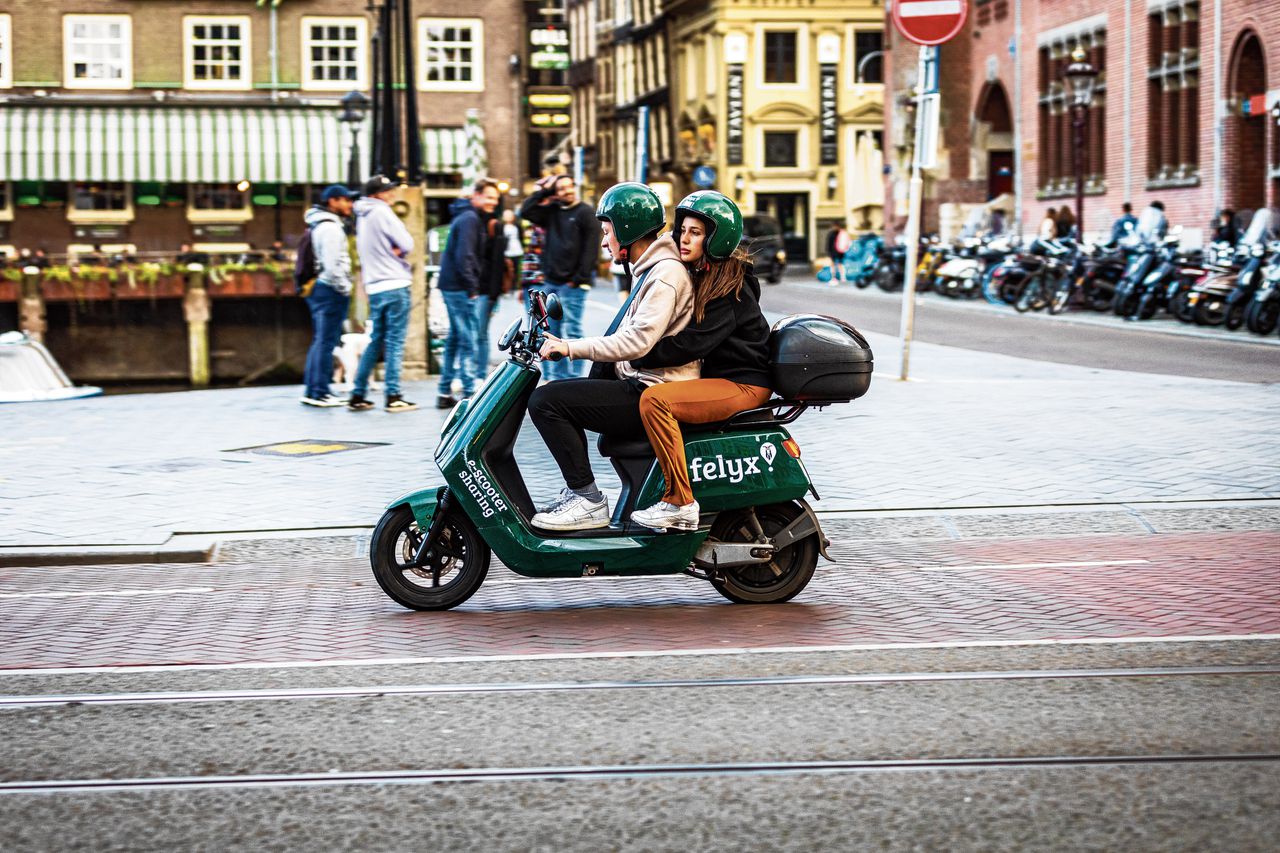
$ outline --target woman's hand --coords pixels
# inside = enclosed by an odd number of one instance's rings
[[[569,350],[567,342],[551,335],[547,335],[544,340],[539,352],[540,357],[544,360],[557,360],[561,357],[569,357]]]

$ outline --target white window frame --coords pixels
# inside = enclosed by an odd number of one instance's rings
[[[419,89],[423,91],[453,91],[480,92],[484,91],[484,76],[485,50],[484,21],[479,18],[460,18],[422,17],[418,20],[418,62]],[[472,31],[472,81],[432,81],[428,79],[427,49],[429,44],[427,34],[429,29],[451,26],[469,27]]]
[[[133,188],[131,184],[121,181],[78,181],[71,183],[68,189],[67,208],[66,218],[68,222],[79,224],[126,224],[132,222],[135,218],[133,199]],[[76,207],[76,193],[73,185],[77,183],[100,184],[119,184],[123,186],[123,194],[125,206],[123,210],[110,210],[80,209]]]
[[[253,64],[252,57],[252,39],[251,18],[246,16],[191,15],[183,17],[183,66],[184,88],[195,90],[242,91],[252,89]],[[237,81],[221,80],[198,80],[193,76],[194,56],[194,27],[201,25],[218,25],[216,24],[241,26],[241,54],[240,61],[242,73],[241,79]]]
[[[12,65],[13,59],[11,14],[0,14],[0,88],[11,88],[13,84],[13,72]]]
[[[755,47],[754,54],[757,68],[756,81],[757,86],[766,90],[807,90],[809,86],[810,39],[809,25],[801,23],[781,23],[756,23],[754,35]],[[765,37],[767,32],[795,32],[797,46],[796,57],[796,83],[765,83]]]
[[[251,188],[240,192],[244,203],[240,209],[200,209],[195,206],[195,202],[197,185],[214,184],[223,182],[193,182],[188,184],[187,221],[194,223],[208,223],[231,224],[247,222],[253,219],[254,213],[250,196]]]
[[[362,90],[369,88],[368,20],[364,17],[316,16],[303,16],[301,20],[301,88],[305,90],[322,91],[339,91]],[[312,62],[310,54],[313,43],[310,29],[315,26],[326,26],[355,27],[357,44],[356,65],[357,80],[319,80],[312,76]]]
[[[68,14],[63,16],[63,88],[74,89],[124,90],[133,88],[132,23],[130,15],[114,14]],[[121,25],[122,63],[122,76],[118,79],[77,79],[74,75],[74,68],[77,59],[72,50],[73,29],[77,23],[116,23]]]

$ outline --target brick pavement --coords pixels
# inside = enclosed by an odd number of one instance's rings
[[[868,396],[852,404],[806,414],[792,427],[822,498],[819,511],[850,511],[1280,498],[1280,449],[1274,440],[1274,424],[1280,421],[1280,387],[1117,372],[1045,363],[920,343],[913,348],[913,382],[902,384],[891,379],[896,343],[885,336],[869,335],[882,366]],[[430,458],[443,415],[432,408],[399,415],[311,409],[297,404],[298,388],[275,387],[122,396],[4,408],[0,466],[0,548],[73,548],[79,545],[156,545],[178,533],[372,526],[390,498],[438,477]],[[239,448],[307,438],[387,444],[311,458],[273,458],[229,451]],[[558,491],[557,474],[535,431],[527,425],[516,446],[535,499]],[[587,316],[589,330],[601,326],[612,313],[612,295],[597,292]],[[429,404],[435,383],[414,383],[407,392]],[[599,462],[596,472],[606,490],[618,486],[610,468]],[[493,326],[499,329],[515,309],[508,299]]]
[[[294,661],[719,648],[806,647],[849,644],[1266,634],[1280,633],[1280,532],[1266,531],[955,540],[922,538],[863,541],[835,521],[828,524],[837,563],[822,565],[809,588],[791,604],[753,607],[728,604],[705,583],[688,577],[542,581],[523,579],[497,568],[474,598],[454,612],[427,614],[404,611],[380,593],[369,573],[363,536],[229,543],[217,564],[0,569],[0,597],[60,592],[189,590],[155,595],[0,598],[0,668]]]

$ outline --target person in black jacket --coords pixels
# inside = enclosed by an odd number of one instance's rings
[[[480,214],[483,225],[483,245],[478,293],[474,303],[476,319],[476,335],[474,353],[473,375],[480,381],[489,373],[490,341],[490,324],[503,291],[503,280],[506,262],[504,254],[506,243],[503,227],[501,202],[493,211]]]
[[[519,211],[520,217],[546,229],[546,244],[541,257],[544,291],[557,294],[563,308],[563,320],[551,322],[551,332],[556,338],[573,339],[582,337],[582,318],[585,299],[593,283],[601,238],[601,231],[593,209],[578,199],[576,184],[569,175],[552,175],[537,182],[538,190],[525,201]],[[544,365],[544,376],[549,379],[573,378],[579,375],[580,363],[566,359]]]
[[[441,360],[437,408],[452,408],[457,402],[452,390],[454,378],[460,379],[462,398],[472,396],[477,378],[475,371],[476,317],[474,301],[480,293],[486,240],[483,217],[492,212],[500,200],[497,184],[482,178],[475,185],[470,197],[456,200],[450,207],[451,224],[436,286],[441,292],[449,318],[449,330]]]
[[[714,191],[700,191],[684,199],[676,209],[675,228],[682,258],[691,271],[695,292],[692,322],[677,334],[662,339],[644,356],[631,362],[635,368],[656,368],[702,360],[701,379],[657,384],[645,390],[640,399],[640,416],[663,472],[666,490],[659,503],[632,513],[632,521],[656,529],[696,530],[700,511],[692,491],[680,423],[709,423],[724,420],[742,411],[764,405],[771,395],[768,344],[770,328],[759,307],[760,284],[746,255],[738,248],[742,227],[741,213],[730,199]]]

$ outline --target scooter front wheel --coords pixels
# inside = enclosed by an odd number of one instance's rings
[[[419,527],[411,510],[406,505],[387,510],[375,529],[370,546],[370,561],[375,578],[384,592],[403,607],[418,610],[445,610],[460,605],[472,596],[484,581],[490,564],[491,552],[467,518],[456,510],[447,510],[439,535],[423,565],[414,565],[414,558],[425,534]]]
[[[809,536],[774,552],[771,561],[765,563],[722,569],[712,582],[716,590],[727,599],[736,603],[780,603],[788,601],[801,592],[813,576],[819,554],[817,536]],[[750,519],[750,509],[719,514],[711,529],[710,538],[725,542],[756,542],[757,537]],[[754,511],[765,536],[771,539],[804,513],[804,508],[793,502],[756,507]]]

